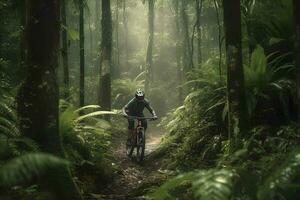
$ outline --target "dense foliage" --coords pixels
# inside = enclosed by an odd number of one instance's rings
[[[0,199],[55,199],[56,188],[44,182],[66,169],[71,181],[84,199],[106,199],[101,193],[107,194],[120,175],[128,173],[128,169],[121,171],[123,161],[116,162],[115,149],[125,140],[126,122],[120,115],[122,107],[132,98],[137,88],[147,89],[146,97],[161,118],[160,125],[166,132],[159,146],[149,157],[149,161],[144,168],[149,171],[149,166],[159,163],[159,167],[153,167],[154,177],[167,173],[166,178],[149,183],[143,180],[135,180],[145,190],[111,197],[118,199],[126,198],[167,199],[213,199],[217,200],[234,199],[296,199],[300,194],[300,149],[299,112],[299,65],[295,51],[298,46],[295,15],[296,5],[292,0],[236,0],[231,6],[233,16],[236,3],[241,19],[241,30],[230,30],[241,33],[241,46],[231,47],[230,38],[226,33],[226,26],[237,21],[227,19],[225,9],[228,1],[188,0],[123,0],[68,0],[60,1],[61,7],[56,17],[61,19],[59,29],[61,36],[55,45],[59,46],[51,56],[45,55],[43,65],[34,62],[35,56],[30,56],[32,42],[28,34],[33,14],[46,12],[28,12],[39,7],[32,6],[33,0],[22,2],[6,0],[0,0]],[[61,152],[34,135],[50,134],[46,131],[39,133],[26,134],[22,117],[28,107],[38,103],[33,97],[30,104],[24,106],[25,111],[19,108],[27,94],[21,94],[21,87],[30,88],[36,79],[42,83],[35,88],[50,88],[57,100],[44,107],[54,105],[59,111],[58,115],[42,116],[41,123],[53,119],[57,124],[57,142],[62,144]],[[31,72],[50,64],[54,65],[41,78]],[[242,65],[236,65],[235,55],[240,54]],[[242,93],[239,97],[232,101],[230,94]],[[245,77],[233,77],[237,69]],[[36,33],[43,37],[43,30],[35,27]],[[44,51],[50,47],[45,39]],[[56,77],[46,77],[51,71]],[[111,109],[105,110],[103,105],[110,105]],[[28,125],[34,127],[40,127],[39,123]],[[245,115],[238,119],[240,112]],[[59,83],[48,81],[57,79]],[[38,19],[33,25],[39,24]]]

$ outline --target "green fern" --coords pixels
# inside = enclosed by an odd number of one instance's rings
[[[75,121],[77,123],[85,119],[91,118],[96,116],[109,115],[116,115],[120,113],[116,111],[95,111],[97,112],[92,112],[82,116],[78,117]]]
[[[251,115],[256,110],[257,106],[260,101],[268,101],[272,95],[277,96],[281,102],[283,110],[289,110],[287,105],[289,101],[288,98],[289,98],[287,94],[291,93],[293,90],[293,82],[284,78],[284,76],[279,72],[291,69],[293,65],[280,65],[279,61],[287,55],[270,54],[269,56],[266,56],[263,48],[259,44],[252,54],[251,58],[251,62],[249,66],[244,66],[245,80],[246,93],[247,99],[248,113]],[[272,60],[268,62],[271,56]]]
[[[181,185],[185,182],[190,182],[194,180],[195,178],[195,172],[191,172],[187,173],[181,174],[172,179],[168,181],[160,187],[153,193],[149,196],[155,200],[161,200],[172,199],[174,198],[170,193],[171,190],[173,190]]]
[[[156,200],[174,199],[170,191],[174,190],[181,185],[189,183],[192,185],[192,189],[195,199],[208,200],[229,200],[232,193],[233,188],[233,184],[234,172],[230,170],[224,169],[213,169],[211,170],[204,170],[182,174],[181,174],[174,178],[168,181],[153,193],[151,197]]]
[[[8,137],[15,137],[20,136],[20,133],[19,128],[18,128],[16,123],[8,120],[3,117],[0,116],[0,133],[1,133],[7,136]]]
[[[277,199],[275,197],[284,196],[286,200],[287,199],[296,199],[300,194],[300,187],[299,183],[300,179],[300,153],[298,152],[293,152],[286,160],[284,164],[281,166],[275,171],[271,173],[269,177],[264,184],[260,189],[258,193],[258,199],[263,200]]]
[[[17,120],[17,115],[14,109],[6,103],[2,102],[0,102],[0,116],[6,117],[6,119],[16,122]]]
[[[97,118],[97,116],[105,114],[115,114],[118,112],[105,111],[101,111],[91,112],[81,116],[79,114],[80,111],[91,109],[97,109],[100,107],[96,105],[90,105],[77,109],[71,104],[67,102],[61,101],[60,107],[59,126],[60,133],[62,136],[64,145],[69,159],[76,164],[81,163],[85,160],[89,160],[95,158],[95,156],[104,157],[109,147],[109,140],[110,134],[107,130],[111,128],[110,123],[102,119]]]
[[[16,137],[20,136],[20,133],[17,122],[17,116],[15,111],[11,105],[10,107],[7,103],[3,102],[0,102],[0,134],[2,134],[9,138]]]
[[[10,142],[22,147],[19,148],[21,149],[25,149],[31,152],[36,152],[40,151],[40,148],[38,144],[33,140],[29,138],[25,137],[17,137],[15,138],[10,138],[9,141]]]
[[[89,105],[82,107],[76,110],[75,111],[75,112],[79,112],[87,109],[98,109],[102,108],[98,105]]]
[[[48,170],[54,169],[68,164],[66,160],[59,158],[49,154],[41,153],[30,153],[32,154],[27,154],[16,158],[10,161],[4,165],[0,168],[0,186],[5,187],[13,186],[33,181],[35,178],[40,177],[47,175]]]
[[[233,187],[233,180],[234,174],[232,171],[224,169],[220,169],[222,170],[213,170],[203,171],[198,174],[198,180],[194,181],[193,184],[193,188],[195,195],[196,199],[207,200],[221,200],[230,199]]]

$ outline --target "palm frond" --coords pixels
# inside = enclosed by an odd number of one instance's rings
[[[4,165],[0,168],[0,185],[3,187],[13,186],[33,181],[36,177],[41,177],[47,174],[48,170],[57,168],[69,164],[66,160],[59,158],[49,154],[39,153],[31,153],[16,158],[10,161]]]

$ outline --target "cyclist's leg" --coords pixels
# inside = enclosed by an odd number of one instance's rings
[[[127,141],[127,145],[130,145],[132,142],[133,135],[134,129],[134,120],[128,119],[128,126]]]

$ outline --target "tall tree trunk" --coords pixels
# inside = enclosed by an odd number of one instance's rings
[[[296,71],[297,89],[297,96],[298,114],[298,121],[300,124],[300,1],[298,0],[293,0],[294,12],[294,21],[295,39],[295,63]]]
[[[222,42],[221,29],[220,16],[219,12],[219,8],[217,0],[214,0],[214,5],[216,13],[216,16],[218,28],[218,40],[219,56],[219,73],[220,79],[221,81],[222,71]]]
[[[80,93],[79,104],[81,108],[82,106],[83,108],[84,104],[85,87],[84,89],[85,80],[84,82],[85,76],[85,64],[84,45],[84,4],[83,0],[79,0],[79,8],[80,12],[79,17],[79,26],[80,44],[80,82]]]
[[[201,22],[201,15],[203,3],[203,0],[195,0],[195,7],[196,19],[195,23],[193,27],[193,30],[191,42],[191,54],[192,60],[194,57],[194,47],[195,33],[197,33],[197,65],[199,69],[201,67],[202,59],[201,45],[202,41]],[[193,66],[193,61],[192,64]]]
[[[189,32],[189,21],[187,13],[186,14],[187,8],[187,3],[189,3],[185,0],[182,0],[181,3],[181,12],[183,37],[183,57],[184,73],[188,72],[192,67],[193,69],[193,60],[192,56]]]
[[[227,74],[228,116],[228,131],[230,143],[230,147],[231,153],[239,147],[239,140],[242,135],[246,133],[247,114],[246,110],[244,88],[244,77],[242,61],[241,33],[241,21],[240,4],[240,0],[223,0],[224,12],[224,23],[225,31],[226,47],[227,69]]]
[[[123,0],[123,17],[124,33],[124,44],[125,56],[125,60],[126,68],[128,71],[129,67],[129,55],[128,38],[128,28],[127,19],[126,4],[126,0]]]
[[[110,0],[102,0],[102,32],[101,53],[101,64],[100,91],[99,104],[103,110],[111,110],[111,63],[112,41],[112,22],[111,11]],[[109,116],[105,119],[109,120]]]
[[[101,12],[100,14],[101,6],[101,0],[94,0],[96,1],[95,4],[95,27],[96,31],[95,35],[96,51],[97,52],[99,53],[96,53],[95,62],[95,70],[96,68],[95,74],[99,74],[100,68],[100,58],[101,40]]]
[[[160,36],[162,40],[164,40],[165,28],[165,3],[164,5],[165,1],[161,1],[161,5],[159,9],[160,17],[159,15],[160,25],[160,35],[162,36]]]
[[[176,65],[177,71],[176,69],[177,74],[178,90],[178,103],[180,106],[183,102],[183,91],[181,86],[182,84],[182,66],[181,62],[182,56],[181,51],[182,53],[181,46],[180,34],[181,32],[180,27],[180,23],[179,4],[179,0],[175,0],[174,2],[175,12],[175,25],[176,31],[175,29],[176,47]]]
[[[94,52],[94,40],[92,28],[91,18],[91,14],[89,14],[88,17],[88,22],[89,36],[90,42],[89,40],[90,46],[89,44],[90,50],[89,48],[90,53],[89,54],[89,58],[88,60],[90,65],[94,64],[93,63],[92,60],[93,62]]]
[[[20,1],[19,9],[20,15],[20,23],[22,27],[22,30],[20,34],[20,64],[18,72],[18,78],[21,80],[23,80],[25,76],[25,66],[24,66],[26,58],[26,50],[25,33],[24,29],[26,24],[26,5],[25,1]],[[1,52],[1,48],[0,50]]]
[[[256,0],[248,0],[243,3],[245,8],[243,9],[242,9],[245,21],[246,30],[248,35],[248,65],[250,65],[251,61],[251,56],[255,48],[255,42],[252,24],[253,24],[253,8],[252,8],[254,5]]]
[[[114,76],[115,78],[119,78],[120,76],[120,59],[119,42],[119,10],[120,0],[115,0],[117,1],[116,4],[116,22],[115,27],[116,31],[115,29],[116,37],[115,35],[116,39],[116,64],[114,70]]]
[[[27,52],[25,64],[26,74],[26,79],[20,89],[18,99],[18,114],[20,121],[20,127],[23,134],[28,137],[36,141],[40,146],[42,151],[54,154],[60,157],[65,157],[62,142],[58,130],[58,106],[59,94],[57,80],[57,72],[59,56],[60,24],[60,0],[47,1],[43,0],[28,0],[26,5],[27,21],[25,30],[26,52]],[[51,176],[48,176],[42,185],[46,184],[52,192],[55,199],[61,200],[72,199],[81,199],[81,196],[70,174],[70,170],[66,167],[62,167],[54,171],[51,171]]]
[[[197,40],[197,62],[198,68],[200,68],[202,64],[202,32],[202,23],[201,18],[203,6],[203,0],[196,0],[196,12],[197,18],[196,16],[197,22]]]
[[[63,0],[61,2],[61,17],[62,23],[64,27],[62,29],[62,53],[63,65],[63,69],[64,75],[63,73],[64,91],[64,95],[65,99],[68,99],[69,97],[69,75],[68,56],[68,47],[67,28],[66,9],[66,2],[67,1]]]
[[[153,80],[152,65],[153,67],[153,51],[154,33],[154,0],[148,0],[148,30],[149,34],[147,50],[146,58],[145,75],[145,92],[148,93],[150,88],[150,84]]]

